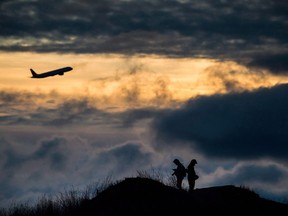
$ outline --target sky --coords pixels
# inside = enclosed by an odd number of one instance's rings
[[[283,0],[238,0],[232,1],[216,0],[80,0],[2,0],[0,6],[0,206],[6,207],[15,202],[32,202],[45,195],[55,195],[72,186],[81,188],[109,177],[115,180],[135,176],[140,172],[159,172],[165,180],[171,178],[174,158],[178,158],[186,167],[194,157],[197,161],[196,172],[200,177],[196,182],[196,189],[224,185],[244,186],[256,192],[265,198],[288,203],[288,99],[288,2]],[[71,65],[74,69],[64,75],[31,80],[30,68],[40,73]],[[187,179],[183,186],[187,188]]]

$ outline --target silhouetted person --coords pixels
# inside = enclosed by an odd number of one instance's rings
[[[199,177],[196,173],[194,167],[196,163],[197,165],[197,161],[194,159],[192,159],[186,170],[188,175],[188,176],[189,192],[192,192],[194,190],[195,186],[195,182]]]
[[[184,166],[178,159],[174,159],[173,163],[178,166],[177,167],[177,168],[172,170],[174,171],[172,175],[175,175],[177,179],[177,187],[178,189],[182,189],[182,182],[184,178],[186,175],[186,170]]]

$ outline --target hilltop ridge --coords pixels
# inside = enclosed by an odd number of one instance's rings
[[[259,197],[259,195],[252,191],[231,185],[213,187],[196,189],[191,193],[168,186],[156,180],[145,178],[138,177],[134,178],[127,178],[120,182],[109,187],[100,193],[94,198],[82,204],[82,212],[86,215],[168,215],[195,214],[210,215],[210,214],[223,216],[228,215],[248,214],[252,212],[270,214],[280,216],[288,216],[288,205],[269,200]]]
[[[99,191],[91,196],[85,192],[82,196],[77,196],[77,191],[70,191],[54,200],[45,198],[45,197],[34,206],[22,204],[14,206],[6,210],[0,208],[0,216],[52,216],[123,216],[135,216],[154,216],[187,215],[211,215],[216,216],[247,215],[254,214],[259,215],[288,216],[288,204],[285,204],[262,198],[256,193],[248,189],[230,185],[209,187],[196,189],[192,192],[176,189],[175,187],[166,185],[159,180],[155,180],[149,177],[135,177],[133,178],[126,178],[120,181],[108,184]]]

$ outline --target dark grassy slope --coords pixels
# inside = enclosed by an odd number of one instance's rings
[[[196,189],[192,194],[185,191],[181,191],[175,188],[167,186],[155,180],[136,177],[138,178],[128,178],[115,185],[111,186],[102,192],[95,198],[84,203],[81,208],[81,215],[130,215],[159,215],[179,215],[183,214],[190,215],[219,215],[223,216],[228,215],[259,214],[281,216],[288,216],[288,205],[261,198],[255,193],[246,189],[233,186],[224,186]]]

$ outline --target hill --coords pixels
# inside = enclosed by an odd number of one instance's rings
[[[265,199],[260,197],[255,193],[247,189],[236,187],[231,185],[197,189],[191,193],[165,185],[160,182],[150,179],[137,177],[135,178],[128,178],[116,184],[109,187],[100,193],[94,198],[83,202],[80,209],[79,215],[107,215],[111,216],[116,215],[135,215],[139,216],[144,215],[182,215],[180,214],[193,215],[199,214],[204,215],[219,215],[223,216],[228,215],[239,215],[255,213],[269,215],[288,216],[288,205]]]

